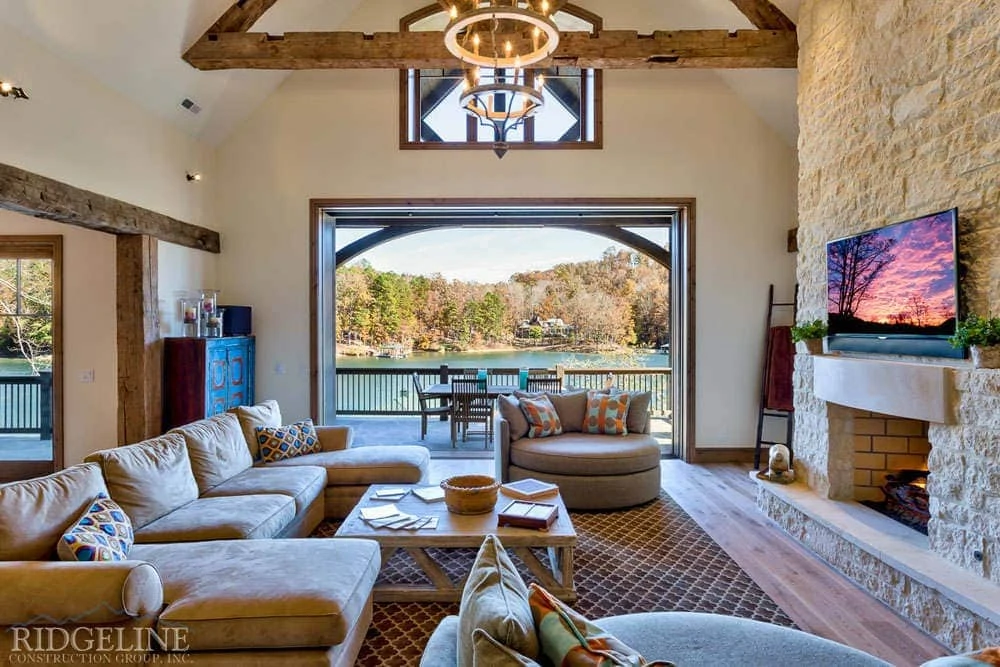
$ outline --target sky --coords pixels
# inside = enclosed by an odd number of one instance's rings
[[[889,315],[907,310],[910,298],[915,295],[923,298],[929,306],[928,325],[937,325],[955,314],[954,256],[951,220],[945,213],[908,224],[893,225],[878,231],[881,237],[898,239],[892,253],[897,257],[876,280],[871,291],[873,297],[863,303],[856,316],[872,322],[889,322]]]
[[[513,273],[549,269],[557,264],[598,259],[608,247],[625,248],[610,239],[592,234],[558,228],[525,228],[457,229],[453,228],[413,234],[378,246],[352,260],[348,265],[355,265],[364,260],[378,270],[415,275],[428,275],[439,273],[447,279],[486,283],[505,282]],[[340,248],[372,231],[368,229],[337,229],[335,247]],[[669,233],[667,228],[632,229],[665,247]]]

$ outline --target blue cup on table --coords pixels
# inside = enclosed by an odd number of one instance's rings
[[[518,385],[520,390],[527,390],[529,371],[527,367],[523,367],[519,369],[518,378]]]
[[[477,370],[477,374],[476,377],[479,388],[485,391],[487,388],[487,370],[482,368]]]

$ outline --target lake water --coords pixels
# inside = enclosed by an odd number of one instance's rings
[[[669,368],[670,356],[647,351],[632,352],[625,354],[605,354],[520,350],[496,351],[431,353],[417,352],[403,359],[393,359],[373,357],[337,357],[336,364],[338,368],[389,368],[393,367],[436,368],[443,364],[456,368],[554,368],[558,363],[568,368]]]
[[[33,375],[30,363],[26,360],[22,358],[0,358],[0,376],[16,376]]]

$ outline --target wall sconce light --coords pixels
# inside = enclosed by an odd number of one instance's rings
[[[29,99],[29,97],[21,87],[17,87],[12,82],[0,80],[0,97],[10,97],[13,99]]]
[[[192,172],[194,173],[188,172],[186,176],[187,181],[191,182],[200,181],[202,180],[202,174],[199,172]]]

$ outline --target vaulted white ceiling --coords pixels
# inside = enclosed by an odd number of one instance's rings
[[[231,0],[0,0],[0,21],[129,98],[210,145],[219,144],[293,73],[255,70],[197,71],[181,59],[181,54],[232,4]],[[398,30],[398,18],[434,0],[280,0],[252,29],[266,32],[345,30],[369,32]],[[656,29],[753,28],[729,0],[576,0],[576,4],[603,16],[607,29],[633,29],[645,34]],[[773,128],[793,147],[797,138],[795,70],[718,70],[718,74]],[[795,22],[800,0],[773,0]],[[180,106],[187,97],[203,109],[196,116]]]

